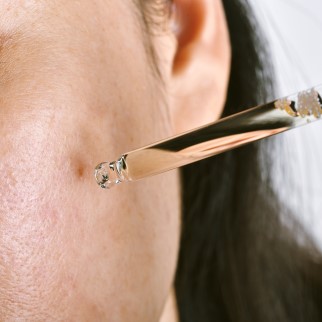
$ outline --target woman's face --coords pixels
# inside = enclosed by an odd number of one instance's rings
[[[109,191],[101,190],[94,180],[93,171],[96,164],[108,158],[115,158],[122,153],[171,134],[168,118],[159,101],[159,95],[144,48],[138,19],[128,1],[30,1],[12,2],[6,1],[0,3],[1,21],[1,154],[1,271],[1,299],[7,303],[0,319],[5,320],[23,317],[39,320],[65,320],[69,317],[76,321],[85,320],[132,321],[153,321],[160,313],[173,278],[179,237],[179,189],[176,171],[132,184],[123,184]]]
[[[130,0],[118,1],[37,1],[0,1],[0,109],[1,158],[0,167],[1,180],[0,193],[0,320],[67,321],[158,321],[173,281],[177,257],[180,226],[180,193],[178,172],[174,171],[133,183],[120,185],[108,191],[100,189],[94,179],[93,170],[97,163],[107,160],[112,161],[122,153],[174,134],[175,130],[169,109],[170,99],[160,88],[160,82],[154,74],[146,48],[145,36],[141,29],[139,14]],[[165,43],[164,57],[171,57],[175,49],[174,36],[156,37],[155,44],[161,48]],[[167,83],[170,78],[171,63],[165,62],[159,65]]]

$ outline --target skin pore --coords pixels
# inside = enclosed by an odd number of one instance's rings
[[[93,170],[96,164],[109,158],[114,159],[124,152],[213,120],[220,115],[225,97],[229,73],[230,53],[227,29],[220,0],[175,0],[177,32],[171,29],[172,23],[165,24],[166,31],[149,39],[156,49],[165,89],[161,90],[160,81],[152,72],[135,6],[131,0],[117,1],[96,0],[70,1],[22,0],[13,1],[5,0],[0,2],[0,109],[1,161],[0,214],[0,321],[107,321],[172,322],[177,320],[173,289],[173,283],[180,238],[180,189],[178,172],[174,171],[134,183],[121,185],[109,191],[100,190],[94,179]]]

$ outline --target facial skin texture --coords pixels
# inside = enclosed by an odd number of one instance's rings
[[[210,108],[208,102],[213,94],[223,102],[229,71],[229,44],[219,1],[179,0],[176,7],[192,17],[193,5],[201,8],[200,21],[186,24],[177,34],[169,28],[163,36],[155,36],[152,40],[162,60],[160,68],[166,83],[166,95],[161,93],[159,82],[152,73],[143,43],[143,34],[133,5],[130,1],[106,0],[87,1],[3,0],[0,4],[0,160],[0,321],[148,321],[170,322],[176,319],[172,288],[178,252],[180,231],[180,191],[178,170],[130,184],[123,184],[108,191],[100,189],[94,180],[93,171],[96,164],[109,158],[114,159],[122,153],[174,134],[197,123],[201,123],[219,113],[222,103]],[[215,71],[220,56],[226,66],[210,77],[200,69],[203,49],[209,58],[216,42],[221,54],[207,61]],[[206,50],[208,24],[216,16],[219,23],[210,46]],[[185,96],[191,84],[188,78],[199,85],[201,78],[205,80],[201,89],[196,85],[191,93],[196,97],[188,102]],[[204,105],[193,124],[189,122],[189,111]],[[210,91],[204,102],[200,102],[200,93]],[[187,107],[186,122],[178,116]],[[197,25],[200,34],[189,37]],[[184,45],[179,43],[184,34],[186,41]],[[199,63],[199,73],[194,70]]]

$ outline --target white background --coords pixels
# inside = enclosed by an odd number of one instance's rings
[[[277,97],[281,97],[322,83],[322,0],[251,0],[258,19],[270,43],[278,86]],[[287,204],[312,235],[322,250],[322,120],[309,125],[279,135],[272,139],[267,139],[267,145],[273,164],[274,187],[283,202]]]

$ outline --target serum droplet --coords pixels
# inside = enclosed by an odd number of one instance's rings
[[[109,188],[109,164],[108,162],[104,162],[99,164],[98,164],[95,169],[95,178],[98,184],[99,185],[103,188],[105,189]]]
[[[105,189],[111,188],[111,187],[124,181],[126,181],[126,177],[124,176],[126,168],[126,164],[124,158],[122,157],[116,161],[110,162],[103,162],[99,164],[96,166],[94,175],[97,182],[99,186]]]

